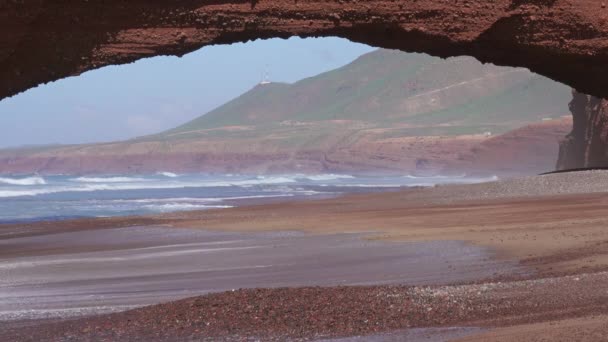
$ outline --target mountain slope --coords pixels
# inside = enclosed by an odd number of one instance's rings
[[[569,88],[526,70],[483,65],[471,57],[462,57],[445,60],[420,54],[406,54],[398,51],[378,50],[361,57],[347,66],[292,84],[273,83],[265,85],[259,85],[236,99],[194,120],[167,132],[167,135],[227,126],[255,125],[271,125],[283,121],[313,122],[327,120],[359,120],[382,126],[405,124],[420,126],[448,125],[461,128],[462,133],[482,133],[483,129],[495,126],[497,131],[502,132],[546,117],[560,115],[565,111],[570,95]]]

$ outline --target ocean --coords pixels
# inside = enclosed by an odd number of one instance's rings
[[[459,183],[476,183],[496,180],[497,177],[480,178],[463,175],[450,176],[417,177],[412,175],[394,176],[358,176],[334,174],[321,174],[315,175],[293,174],[265,176],[259,175],[234,175],[176,174],[168,172],[146,175],[128,175],[80,176],[58,175],[53,176],[25,175],[0,176],[0,223],[15,223],[90,217],[105,217],[156,214],[180,211],[228,208],[246,204],[288,200],[325,198],[350,193],[378,191],[392,191],[407,187]]]

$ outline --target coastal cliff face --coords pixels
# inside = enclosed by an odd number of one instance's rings
[[[300,36],[304,37],[337,36],[377,46],[413,52],[423,52],[442,57],[465,55],[473,56],[483,62],[524,67],[569,85],[581,92],[604,98],[608,97],[608,9],[604,2],[596,0],[409,0],[331,1],[309,0],[228,0],[126,1],[118,0],[69,2],[45,0],[3,1],[0,5],[0,100],[41,84],[108,65],[129,63],[142,58],[160,55],[182,55],[211,44],[226,44],[261,38]],[[606,148],[601,134],[573,134],[564,146],[560,164],[581,167],[599,162]],[[582,115],[590,120],[582,124],[585,132],[603,132],[605,120]],[[580,153],[582,145],[586,145],[584,156],[571,157],[571,150]],[[576,164],[580,157],[586,162]],[[585,141],[579,139],[593,137]]]
[[[556,161],[559,148],[559,142],[572,128],[572,120],[569,116],[558,119],[545,121],[528,125],[501,135],[486,139],[474,146],[468,151],[461,154],[456,162],[448,164],[448,168],[461,170],[465,173],[471,174],[482,170],[489,174],[505,175],[537,174],[552,171]]]
[[[568,117],[530,125],[498,136],[488,137],[483,135],[391,137],[386,130],[374,128],[366,129],[351,129],[348,122],[320,122],[324,126],[330,126],[335,133],[324,137],[315,134],[317,127],[292,129],[263,139],[256,137],[226,138],[220,140],[212,137],[172,141],[138,141],[24,150],[0,150],[0,169],[3,173],[18,174],[37,172],[43,174],[141,174],[152,173],[162,170],[180,173],[198,172],[215,173],[307,173],[434,174],[525,175],[551,171],[555,163],[559,140],[570,130],[572,123]],[[315,145],[304,148],[294,148],[291,144],[295,137],[314,135]],[[244,137],[248,132],[240,132]]]
[[[588,95],[582,94],[575,91],[569,106],[573,117],[573,128],[571,133],[560,142],[560,149],[558,162],[556,168],[559,170],[565,170],[579,168],[608,167],[608,101]]]

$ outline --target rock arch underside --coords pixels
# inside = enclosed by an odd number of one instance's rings
[[[442,57],[468,55],[499,65],[520,66],[569,85],[575,89],[571,108],[574,118],[574,129],[561,145],[558,168],[608,166],[608,97],[608,5],[600,0],[343,0],[328,1],[308,0],[95,0],[0,0],[0,100],[38,85],[108,65],[129,63],[142,58],[160,55],[183,55],[207,45],[232,43],[261,38],[300,36],[305,37],[337,36],[379,47],[398,49],[410,52],[423,52]]]

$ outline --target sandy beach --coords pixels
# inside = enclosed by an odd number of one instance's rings
[[[89,230],[6,240],[0,242],[0,246],[17,243],[28,257],[5,257],[0,262],[0,274],[3,278],[0,308],[0,320],[12,320],[60,318],[112,312],[214,292],[228,291],[237,288],[252,288],[383,284],[434,285],[468,282],[501,274],[511,274],[525,271],[512,262],[490,260],[492,255],[488,250],[457,241],[413,242],[389,243],[365,240],[365,235],[357,234],[308,235],[296,232],[256,233],[225,233],[165,227],[133,227],[102,230]],[[36,255],[41,244],[54,250],[51,254]]]
[[[455,185],[388,193],[352,195],[332,199],[258,205],[230,209],[177,213],[158,216],[36,223],[0,226],[0,271],[3,275],[0,309],[4,314],[3,335],[15,341],[62,340],[241,340],[245,336],[269,340],[301,339],[314,340],[366,337],[381,341],[397,340],[413,332],[412,328],[460,328],[456,334],[426,330],[416,332],[425,341],[435,335],[437,340],[497,341],[598,341],[608,337],[606,319],[608,303],[608,216],[608,172],[595,171],[572,174],[560,174],[474,185]],[[120,311],[119,303],[138,306],[187,298],[119,313],[45,323],[25,319],[57,318],[62,309],[82,309],[84,314],[102,314],[93,309],[102,305]],[[18,327],[36,325],[36,331]]]

